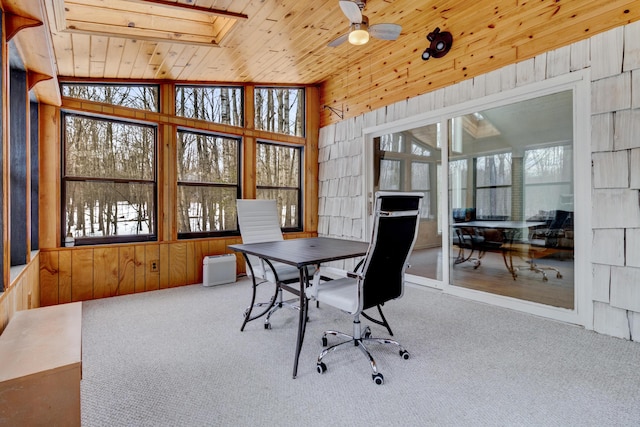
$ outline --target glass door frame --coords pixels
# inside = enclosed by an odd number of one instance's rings
[[[448,167],[449,156],[448,125],[449,119],[482,110],[514,103],[571,89],[573,95],[573,148],[575,210],[579,212],[575,219],[575,254],[574,309],[560,308],[455,286],[450,284],[450,254],[448,249],[451,244],[449,232],[442,232],[442,281],[407,274],[407,280],[417,285],[435,288],[450,294],[494,305],[583,326],[589,329],[593,329],[593,320],[591,246],[591,138],[590,129],[591,99],[590,70],[581,70],[572,73],[486,96],[392,122],[363,129],[363,191],[366,206],[363,206],[365,231],[363,235],[369,235],[371,224],[370,207],[374,185],[373,179],[374,139],[383,135],[439,123],[441,127],[440,140],[442,159],[440,182],[439,206],[443,230],[449,230]]]

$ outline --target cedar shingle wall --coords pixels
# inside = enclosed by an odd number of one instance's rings
[[[362,224],[365,197],[362,193],[363,128],[392,122],[424,112],[432,111],[587,68],[591,71],[591,139],[592,181],[592,234],[586,240],[591,242],[591,256],[592,280],[591,289],[582,289],[590,298],[593,309],[593,329],[598,332],[618,337],[640,341],[640,154],[640,23],[633,23],[533,58],[457,84],[375,110],[369,113],[324,127],[320,130],[319,155],[319,235],[355,238],[361,238],[354,230]],[[576,149],[585,149],[581,141],[576,141]],[[348,263],[343,263],[340,268],[352,268]]]

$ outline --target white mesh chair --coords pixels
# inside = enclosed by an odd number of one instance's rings
[[[368,319],[363,311],[370,308],[378,307],[388,301],[400,298],[404,290],[404,275],[408,261],[417,237],[423,193],[387,192],[376,192],[373,232],[367,254],[357,271],[348,273],[347,277],[326,282],[314,281],[313,285],[306,290],[307,297],[320,302],[324,306],[332,306],[353,316],[353,330],[352,335],[332,330],[325,331],[322,337],[323,347],[328,345],[327,335],[332,335],[347,339],[323,350],[317,360],[317,371],[323,374],[327,369],[323,359],[327,354],[347,344],[355,346],[365,354],[373,371],[372,378],[376,384],[384,384],[383,374],[379,373],[375,361],[364,343],[390,344],[397,347],[402,358],[409,359],[409,353],[396,341],[385,338],[372,338],[369,326],[361,328],[360,315]]]
[[[283,307],[293,308],[299,310],[299,297],[289,300],[283,300],[283,290],[279,284],[284,283],[293,283],[299,281],[299,270],[294,266],[281,263],[268,261],[252,255],[245,255],[247,274],[253,278],[253,289],[252,302],[245,312],[245,319],[241,328],[243,330],[247,322],[251,321],[266,315],[264,326],[266,330],[271,328],[270,319],[274,312]],[[283,240],[283,237],[277,212],[276,200],[237,199],[237,208],[238,222],[243,244],[270,242]],[[255,302],[257,287],[269,283],[275,285],[274,294],[269,302]],[[254,315],[254,308],[264,308],[258,313]]]

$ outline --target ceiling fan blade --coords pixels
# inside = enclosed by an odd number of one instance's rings
[[[350,21],[350,23],[362,23],[362,15],[361,11],[359,7],[355,2],[347,0],[340,0],[339,3],[340,7],[345,15]]]
[[[340,36],[329,43],[328,42],[328,47],[335,47],[345,42],[348,38],[349,33],[347,33]]]
[[[401,32],[402,28],[400,25],[387,23],[383,23],[381,24],[374,24],[369,27],[369,32],[371,36],[379,39],[386,40],[396,40],[399,36]]]

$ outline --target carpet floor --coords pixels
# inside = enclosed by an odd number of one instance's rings
[[[368,362],[356,348],[345,348],[325,356],[328,371],[322,375],[316,373],[316,357],[323,347],[320,338],[326,328],[351,332],[351,317],[331,308],[312,305],[297,378],[291,379],[297,327],[297,312],[283,309],[272,316],[272,330],[265,330],[261,319],[251,323],[241,333],[242,314],[250,296],[250,282],[245,279],[236,283],[207,288],[197,285],[83,302],[83,377],[81,383],[82,425],[87,426],[424,426],[636,426],[640,421],[640,344],[606,336],[574,326],[450,296],[434,290],[407,286],[404,297],[385,305],[385,313],[397,338],[411,354],[410,360],[402,360],[393,346],[370,346],[386,384],[379,386],[373,383]],[[385,330],[373,324],[373,335],[385,336]]]

